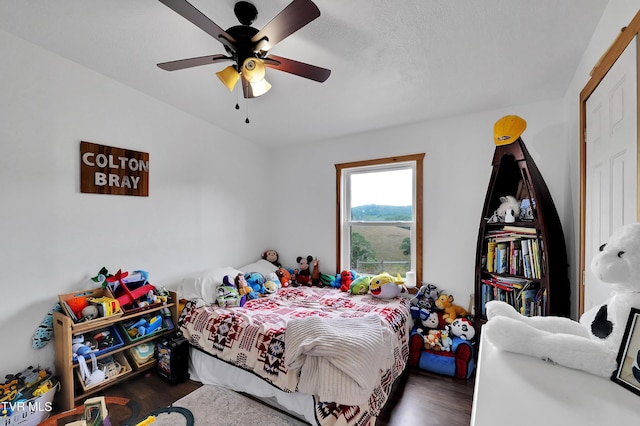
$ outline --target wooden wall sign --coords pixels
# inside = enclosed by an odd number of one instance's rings
[[[80,185],[82,193],[91,193],[138,196],[148,196],[149,153],[106,146],[83,141],[80,145]]]

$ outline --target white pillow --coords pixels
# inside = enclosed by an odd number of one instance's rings
[[[261,274],[266,277],[267,277],[271,274],[269,273],[273,273],[279,268],[270,262],[263,259],[261,259],[256,262],[238,268],[245,273],[256,272]]]
[[[180,283],[177,290],[177,297],[181,299],[192,300],[196,300],[197,307],[207,304],[216,303],[217,287],[222,284],[224,276],[229,275],[233,277],[242,272],[231,267],[222,267],[203,272],[200,276],[184,278]]]

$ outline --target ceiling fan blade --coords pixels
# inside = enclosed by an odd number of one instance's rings
[[[235,39],[186,0],[158,0],[174,11],[207,33],[220,42],[234,51],[236,50],[235,45],[237,42]]]
[[[260,45],[261,51],[267,51],[284,39],[312,21],[320,16],[320,11],[316,5],[310,0],[294,0],[260,30],[256,35],[251,38],[252,42],[257,43],[264,39],[267,41]]]
[[[301,62],[273,55],[269,55],[269,57],[263,59],[265,66],[274,69],[282,71],[320,82],[326,81],[331,74],[331,70]]]
[[[162,69],[168,71],[172,71],[199,66],[212,64],[213,63],[228,61],[233,60],[232,58],[227,56],[217,54],[219,55],[212,55],[192,58],[173,61],[161,63],[158,63],[157,66]]]

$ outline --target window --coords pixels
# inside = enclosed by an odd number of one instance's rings
[[[404,277],[408,271],[414,271],[417,285],[421,283],[422,265],[422,182],[424,154],[412,155],[349,163],[336,164],[338,200],[337,211],[337,263],[339,270],[355,270],[358,274],[373,275],[385,272],[395,276],[399,274]]]

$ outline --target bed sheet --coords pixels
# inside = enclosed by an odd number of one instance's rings
[[[381,319],[381,323],[392,332],[393,360],[391,367],[383,371],[377,371],[378,378],[367,403],[355,406],[341,405],[331,401],[320,401],[314,395],[316,420],[319,425],[344,426],[374,424],[376,418],[387,399],[394,381],[405,368],[409,353],[408,338],[410,327],[410,316],[408,298],[381,299],[366,295],[353,295],[331,288],[299,287],[282,288],[277,294],[250,301],[241,308],[221,308],[215,305],[196,307],[195,303],[188,303],[180,315],[180,330],[194,347],[215,357],[249,372],[284,392],[296,392],[299,376],[286,368],[285,355],[285,334],[288,322],[294,319],[314,316],[325,318],[354,318],[377,314]]]

